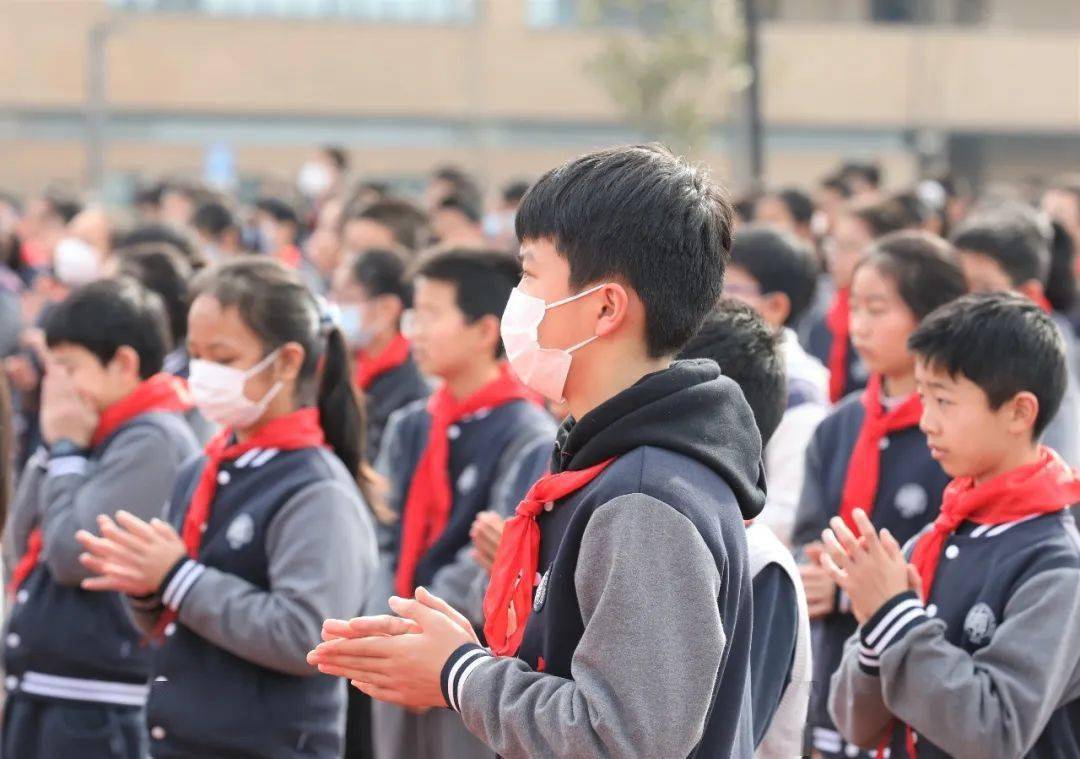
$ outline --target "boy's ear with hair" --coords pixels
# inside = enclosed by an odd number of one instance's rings
[[[473,322],[470,327],[480,331],[482,340],[485,345],[490,346],[490,351],[492,356],[497,357],[501,355],[501,332],[500,328],[501,318],[493,314],[486,314]]]
[[[1040,408],[1038,397],[1034,393],[1025,390],[1018,393],[1006,402],[1002,411],[1007,414],[1007,420],[1010,430],[1018,434],[1027,433],[1034,438],[1034,431]]]
[[[126,376],[134,377],[136,381],[140,380],[141,361],[138,353],[133,347],[126,345],[122,345],[117,348],[111,360],[107,362],[106,369],[110,364],[115,368],[114,370]]]
[[[765,303],[765,308],[769,310],[769,314],[763,314],[771,322],[775,320],[776,323],[782,325],[786,324],[791,314],[791,300],[787,294],[779,291],[763,294],[763,299]]]

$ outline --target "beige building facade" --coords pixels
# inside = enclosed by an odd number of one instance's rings
[[[87,177],[86,120],[95,38],[101,41],[108,117],[104,166],[115,186],[138,175],[200,174],[210,152],[233,166],[240,178],[290,177],[314,144],[345,145],[362,175],[402,182],[418,181],[435,163],[454,162],[475,170],[491,185],[536,173],[580,151],[636,138],[607,93],[585,73],[586,63],[605,45],[607,30],[575,23],[573,0],[0,0],[0,187],[29,192],[54,179],[80,183]],[[1074,0],[890,0],[761,0],[762,99],[766,133],[766,180],[771,184],[811,184],[843,158],[877,158],[892,185],[909,182],[927,160],[946,158],[977,182],[1080,169],[1080,4]],[[719,81],[699,93],[715,122],[702,159],[739,185],[737,110]]]

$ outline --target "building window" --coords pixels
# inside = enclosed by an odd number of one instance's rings
[[[374,22],[434,24],[465,23],[475,20],[476,0],[109,0],[111,5],[125,10],[199,13],[218,16],[266,16],[286,18],[344,18]]]
[[[528,23],[535,27],[588,26],[634,28],[647,30],[667,25],[671,20],[671,11],[666,0],[652,0],[622,4],[616,0],[527,0],[526,10]],[[700,4],[695,4],[694,12],[677,21],[691,25],[708,24],[711,17],[711,0],[700,0]]]

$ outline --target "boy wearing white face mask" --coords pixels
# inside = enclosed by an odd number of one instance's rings
[[[499,321],[511,291],[521,272],[516,259],[496,251],[448,250],[421,262],[416,278],[410,335],[418,366],[441,382],[429,400],[412,403],[393,415],[385,433],[377,467],[390,483],[390,504],[401,515],[382,543],[381,581],[372,595],[371,612],[385,611],[389,594],[411,596],[416,586],[426,585],[451,600],[478,629],[483,622],[482,599],[473,592],[484,571],[473,556],[469,530],[478,512],[492,507],[496,495],[512,478],[522,457],[532,457],[534,467],[547,462],[555,431],[554,421],[535,403],[535,395],[521,384],[501,359]],[[492,752],[466,730],[456,716],[442,709],[418,714],[384,704],[375,704],[373,718],[376,758],[423,757],[431,759],[492,756]]]
[[[339,309],[341,328],[349,348],[353,351],[355,385],[364,393],[368,418],[368,443],[373,458],[378,454],[383,431],[391,414],[410,403],[428,397],[431,390],[412,357],[409,341],[401,332],[402,314],[412,305],[412,288],[407,279],[405,258],[402,253],[388,249],[368,249],[338,267],[333,278],[332,299]]]
[[[122,512],[100,520],[101,538],[80,531],[84,565],[96,575],[82,583],[87,590],[115,590],[129,595],[137,623],[158,643],[147,711],[151,754],[156,757],[231,756],[340,758],[344,741],[345,687],[338,679],[308,676],[303,654],[318,637],[323,615],[362,608],[375,572],[376,556],[371,472],[364,462],[362,409],[351,386],[344,341],[296,275],[273,261],[246,258],[205,271],[192,283],[195,296],[189,315],[190,391],[202,414],[225,429],[208,443],[203,455],[183,468],[162,519],[146,521]],[[345,573],[358,580],[347,586],[337,581]]]
[[[671,361],[717,302],[731,240],[733,207],[707,175],[658,146],[638,145],[600,151],[569,162],[540,178],[523,200],[516,219],[525,274],[502,322],[511,365],[531,387],[556,400],[564,397],[571,414],[558,433],[550,473],[533,485],[502,533],[484,603],[486,649],[450,603],[428,592],[390,600],[395,616],[325,622],[323,642],[308,659],[323,672],[346,676],[374,698],[412,708],[451,707],[482,743],[508,759],[551,756],[748,757],[754,752],[750,701],[751,583],[744,521],[758,516],[765,499],[760,435],[741,391],[712,361]]]

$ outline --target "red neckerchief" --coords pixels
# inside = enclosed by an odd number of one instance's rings
[[[150,412],[182,412],[192,407],[191,398],[184,381],[165,373],[158,373],[139,384],[133,392],[105,410],[101,415],[91,441],[91,446],[96,448],[120,427],[136,417]],[[38,564],[43,547],[43,538],[40,528],[34,528],[28,536],[26,552],[14,568],[8,589],[14,593]]]
[[[826,325],[832,337],[828,360],[828,367],[830,371],[829,392],[831,402],[835,403],[843,397],[847,382],[848,368],[850,293],[848,288],[840,288],[836,292],[826,316]]]
[[[285,451],[326,446],[325,439],[317,408],[304,408],[269,421],[243,443],[230,443],[234,436],[232,429],[221,430],[207,444],[204,451],[206,460],[183,521],[181,536],[189,557],[197,560],[217,489],[219,468],[223,462],[234,460],[248,451],[257,448]],[[154,635],[158,637],[165,626],[176,618],[176,613],[167,608],[159,619]]]
[[[1067,466],[1054,451],[1044,446],[1040,448],[1039,461],[1014,469],[977,485],[971,476],[952,480],[944,492],[941,510],[931,530],[919,537],[911,557],[922,581],[923,602],[929,599],[943,547],[949,538],[962,523],[969,521],[979,524],[999,524],[1044,514],[1058,512],[1080,501],[1080,472]],[[905,737],[910,757],[916,757],[913,730],[905,724]],[[878,757],[882,756],[887,739],[878,750]]]
[[[376,378],[405,364],[409,357],[410,342],[398,332],[384,350],[375,355],[369,355],[360,350],[356,356],[355,381],[360,390],[367,391]]]
[[[484,409],[495,408],[516,400],[527,400],[531,396],[505,363],[499,368],[499,376],[465,400],[458,401],[444,383],[429,399],[428,408],[431,418],[427,445],[416,467],[404,508],[401,543],[395,581],[395,593],[402,597],[411,597],[415,588],[414,580],[416,568],[424,554],[441,535],[449,518],[452,504],[452,490],[449,475],[450,446],[447,429],[461,419]]]
[[[532,486],[523,500],[517,507],[515,515],[507,521],[498,547],[483,605],[485,620],[484,633],[491,650],[498,655],[514,655],[520,646],[528,618],[531,612],[538,565],[541,536],[537,518],[546,503],[556,503],[586,486],[604,471],[616,459],[609,459],[587,469],[545,475]]]
[[[880,472],[881,440],[890,433],[916,426],[919,422],[922,412],[922,405],[918,395],[914,393],[896,408],[886,411],[881,402],[882,377],[874,374],[863,392],[861,400],[865,410],[864,420],[849,461],[843,491],[839,515],[854,534],[860,535],[853,519],[854,509],[861,508],[870,516],[873,511],[879,483]]]

